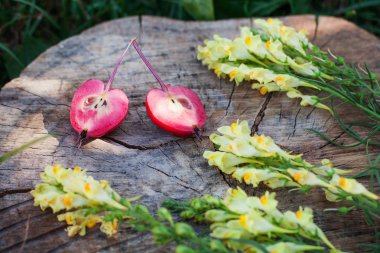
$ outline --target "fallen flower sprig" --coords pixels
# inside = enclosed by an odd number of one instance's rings
[[[229,126],[219,127],[218,132],[222,135],[214,134],[209,136],[218,151],[205,151],[203,156],[208,160],[209,165],[216,166],[223,172],[227,174],[232,174],[232,177],[239,181],[257,187],[261,182],[273,189],[281,187],[296,187],[306,191],[313,187],[320,187],[326,192],[326,198],[330,201],[347,201],[371,214],[378,219],[380,218],[380,207],[379,196],[371,192],[355,179],[344,177],[349,171],[335,168],[331,162],[326,159],[322,160],[321,165],[314,165],[309,163],[301,157],[303,155],[294,155],[282,149],[268,136],[255,134],[254,136],[250,136],[250,129],[247,121],[239,121]],[[340,211],[346,211],[351,209],[343,208]]]
[[[198,46],[198,58],[220,77],[227,78],[235,81],[237,85],[244,80],[253,81],[252,88],[260,90],[261,95],[274,91],[286,91],[289,98],[301,98],[301,106],[312,105],[331,111],[332,110],[319,102],[324,99],[311,95],[305,95],[297,88],[304,87],[326,91],[331,95],[344,101],[352,104],[369,115],[374,120],[379,123],[380,119],[379,109],[380,85],[375,74],[367,69],[359,69],[349,66],[343,58],[330,53],[330,57],[316,46],[309,42],[306,36],[306,31],[297,31],[293,28],[286,26],[278,19],[269,18],[267,21],[260,19],[255,20],[256,28],[241,27],[240,36],[232,40],[215,35],[213,40],[205,40],[205,46]]]
[[[188,224],[180,222],[174,222],[173,218],[166,208],[159,208],[157,212],[157,217],[153,216],[146,207],[140,204],[133,204],[131,203],[139,198],[126,199],[120,196],[111,188],[108,182],[104,180],[98,181],[87,175],[86,171],[77,166],[72,169],[68,169],[64,168],[60,165],[47,166],[41,176],[42,182],[36,185],[35,189],[31,193],[34,197],[34,204],[44,210],[48,208],[52,209],[54,213],[61,212],[58,216],[58,220],[66,222],[68,226],[66,230],[69,236],[74,236],[78,234],[82,236],[86,234],[86,230],[94,227],[100,223],[100,230],[109,236],[115,235],[117,233],[121,223],[126,220],[127,225],[140,232],[145,231],[150,231],[157,243],[163,245],[174,241],[177,245],[176,252],[216,252],[225,253],[230,252],[220,240],[207,237],[198,236]]]
[[[198,217],[198,221],[212,221],[210,236],[199,236],[189,224],[174,221],[172,216],[167,208],[159,208],[156,216],[152,215],[146,207],[140,204],[133,204],[138,198],[128,199],[121,197],[112,189],[107,181],[98,181],[87,175],[86,171],[77,166],[72,169],[66,169],[59,165],[54,166],[47,166],[41,176],[42,182],[38,184],[31,193],[34,197],[34,204],[44,210],[50,207],[54,213],[59,212],[58,219],[69,224],[66,230],[69,236],[85,235],[87,230],[100,224],[100,230],[109,236],[115,235],[123,221],[137,231],[150,231],[157,243],[163,245],[173,242],[177,244],[176,249],[177,253],[200,252],[245,252],[249,250],[257,252],[302,252],[312,250],[316,252],[328,252],[319,244],[323,243],[334,252],[339,252],[328,240],[321,229],[313,223],[312,209],[302,207],[295,213],[289,211],[282,213],[276,209],[277,202],[274,198],[274,194],[267,193],[261,197],[249,197],[240,189],[230,189],[224,201],[218,198],[206,195],[200,198],[192,198],[191,203],[181,215],[185,218]],[[172,200],[171,208],[175,207]],[[178,210],[179,205],[175,204]]]
[[[271,193],[267,192],[260,197],[249,197],[241,188],[228,190],[224,200],[217,197],[206,195],[200,198],[194,198],[184,203],[179,203],[173,200],[164,201],[164,206],[175,212],[179,212],[181,217],[185,219],[190,219],[199,222],[211,222],[211,236],[225,241],[226,245],[233,250],[244,249],[244,252],[262,252],[260,247],[249,244],[244,240],[252,239],[264,246],[268,252],[302,252],[311,250],[315,252],[326,251],[323,244],[330,248],[332,252],[341,252],[332,245],[323,232],[313,221],[313,209],[300,207],[296,212],[288,211],[283,213],[277,209],[278,202],[275,198],[275,193]]]

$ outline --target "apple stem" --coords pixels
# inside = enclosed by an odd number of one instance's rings
[[[106,92],[110,89],[115,76],[117,72],[118,68],[120,65],[123,59],[130,47],[134,40],[135,42],[136,38],[135,36],[128,44],[126,49],[125,49],[123,53],[120,57],[115,66],[111,76],[110,77],[105,89]]]
[[[133,43],[133,45],[139,55],[148,68],[154,76],[160,85],[162,90],[165,92],[169,90],[168,89],[167,87],[161,79],[153,67],[144,55],[141,50],[136,40],[134,40]]]

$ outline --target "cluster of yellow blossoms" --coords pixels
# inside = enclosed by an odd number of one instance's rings
[[[230,249],[247,252],[263,252],[263,248],[269,252],[290,252],[321,251],[326,252],[324,245],[331,249],[331,252],[341,252],[332,245],[323,232],[313,221],[313,210],[309,208],[305,208],[301,207],[295,212],[290,211],[282,212],[277,208],[278,202],[275,198],[275,193],[271,193],[267,192],[260,197],[248,196],[241,188],[236,189],[229,189],[221,205],[214,206],[214,208],[205,212],[204,216],[207,221],[211,222],[212,237],[224,240]],[[200,199],[196,198],[190,204],[195,213],[202,210],[207,204],[207,202],[216,202],[215,198],[207,195]],[[251,244],[247,244],[244,240],[254,240],[260,244],[260,247]],[[306,238],[307,244],[301,240],[296,239],[297,237]],[[180,215],[186,218],[186,211]],[[278,239],[285,234],[286,238]],[[312,241],[316,245],[309,245]]]
[[[205,151],[203,156],[208,160],[209,165],[216,166],[225,173],[230,174],[240,182],[244,182],[255,187],[262,182],[272,189],[280,187],[306,187],[318,186],[323,188],[329,201],[349,200],[354,196],[361,196],[373,200],[379,200],[378,196],[368,190],[360,183],[356,180],[341,176],[350,172],[335,168],[330,161],[326,159],[322,160],[321,165],[317,166],[311,164],[301,158],[301,155],[293,155],[280,148],[270,137],[263,135],[250,135],[250,129],[247,121],[237,122],[229,126],[220,127],[218,131],[221,135],[213,133],[210,137],[211,141],[214,143],[218,151]]]
[[[205,40],[205,46],[198,46],[198,58],[203,64],[208,65],[209,69],[213,69],[215,73],[218,77],[228,78],[235,81],[237,85],[243,81],[253,81],[252,85],[252,89],[257,89],[263,95],[269,92],[278,91],[286,92],[287,96],[291,98],[300,98],[302,106],[312,105],[330,111],[330,108],[322,104],[319,97],[311,95],[305,95],[297,88],[302,87],[307,87],[318,90],[319,88],[312,84],[304,81],[293,75],[287,73],[286,69],[290,68],[295,73],[308,77],[329,77],[320,71],[312,62],[308,61],[301,57],[291,58],[284,49],[286,47],[295,50],[306,56],[305,50],[312,46],[305,36],[305,31],[297,32],[294,28],[283,25],[281,21],[277,19],[268,19],[267,21],[259,19],[254,21],[258,30],[253,30],[248,27],[241,27],[240,36],[232,40],[215,35],[213,40]]]
[[[47,166],[41,176],[42,182],[36,185],[35,189],[31,193],[34,197],[34,204],[42,209],[51,208],[54,213],[62,211],[67,211],[57,216],[60,221],[65,221],[69,225],[66,230],[69,236],[73,236],[77,234],[85,235],[87,228],[92,228],[99,222],[101,231],[110,236],[117,232],[118,224],[117,219],[111,220],[105,219],[106,211],[96,212],[91,212],[92,207],[101,210],[102,207],[111,207],[120,210],[127,210],[126,206],[120,203],[121,198],[110,186],[108,182],[104,180],[100,181],[95,180],[91,176],[87,176],[85,171],[78,166],[73,169],[68,169],[64,168],[60,165]]]

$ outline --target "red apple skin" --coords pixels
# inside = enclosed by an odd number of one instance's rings
[[[148,115],[157,126],[166,131],[180,137],[187,137],[193,134],[196,128],[201,130],[206,121],[206,115],[205,110],[201,101],[196,93],[190,89],[180,86],[175,86],[167,85],[167,91],[163,91],[162,89],[155,88],[149,91],[146,97],[146,107]]]
[[[129,100],[126,94],[121,89],[110,89],[109,91],[105,91],[105,85],[101,80],[91,79],[83,83],[76,91],[73,97],[70,109],[70,120],[73,127],[77,133],[82,134],[82,131],[86,131],[85,137],[99,138],[112,131],[118,127],[126,117],[129,109]],[[102,99],[107,102],[103,107],[101,102],[97,108],[85,108],[85,101],[90,98],[97,99],[103,98]]]

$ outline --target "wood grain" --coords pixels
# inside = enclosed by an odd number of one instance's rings
[[[304,129],[311,128],[326,132],[345,144],[351,141],[341,130],[327,112],[309,107],[300,107],[297,101],[287,99],[284,94],[263,97],[246,85],[235,87],[230,82],[218,79],[196,60],[196,46],[214,34],[233,38],[239,34],[239,26],[252,24],[252,19],[245,19],[210,22],[186,22],[154,17],[145,16],[125,18],[100,24],[47,50],[25,69],[20,77],[5,85],[0,94],[0,112],[2,116],[0,132],[0,153],[9,151],[33,138],[48,133],[57,133],[58,137],[52,137],[28,149],[0,166],[0,252],[15,252],[21,249],[28,225],[27,239],[23,247],[24,252],[92,252],[96,251],[109,252],[166,252],[168,248],[157,248],[150,237],[124,230],[116,238],[108,238],[94,228],[85,237],[68,238],[61,223],[49,212],[44,213],[34,206],[29,191],[39,180],[39,174],[47,164],[60,163],[68,167],[79,165],[87,169],[89,174],[98,179],[108,179],[120,194],[128,197],[143,195],[142,201],[153,210],[166,198],[184,199],[208,193],[222,196],[227,187],[237,185],[235,181],[207,165],[201,156],[204,150],[213,148],[206,137],[218,127],[228,124],[237,119],[247,119],[255,130],[271,136],[286,149],[304,153],[309,162],[317,162],[323,158],[329,158],[338,166],[353,168],[357,172],[368,164],[363,148],[341,149],[330,145]],[[129,115],[119,128],[104,138],[94,140],[78,150],[74,145],[77,137],[69,123],[69,105],[76,87],[89,78],[107,80],[116,60],[130,39],[135,36],[139,38],[144,52],[167,83],[186,86],[195,90],[204,102],[208,117],[202,142],[191,138],[182,139],[170,135],[157,128],[146,115],[144,100],[148,89],[158,86],[154,79],[133,50],[128,54],[115,79],[114,86],[125,90],[131,101]],[[278,191],[281,207],[294,210],[300,205],[313,207],[316,211],[316,221],[327,233],[332,242],[344,250],[357,251],[359,243],[372,241],[372,231],[366,225],[360,213],[354,213],[345,217],[337,216],[333,213],[324,213],[322,209],[335,206],[326,201],[320,191],[316,190],[307,195]],[[352,63],[367,62],[376,73],[380,73],[380,43],[377,38],[343,19],[321,17],[317,37],[315,43],[345,57]],[[315,24],[313,16],[293,16],[283,18],[285,23],[300,28],[305,28],[313,34]],[[347,119],[357,117],[356,111],[348,106],[340,108]],[[245,188],[252,194],[257,194],[255,189]],[[371,150],[375,155],[380,150]]]

